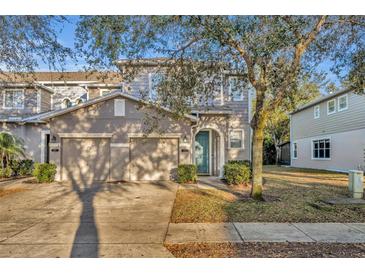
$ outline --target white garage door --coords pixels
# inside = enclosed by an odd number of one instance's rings
[[[84,182],[103,181],[107,181],[109,174],[109,166],[110,148],[109,139],[103,138],[62,138],[62,180],[72,181],[73,180]]]
[[[131,153],[130,176],[131,180],[136,181],[147,181],[170,180],[172,174],[176,169],[178,165],[178,139],[172,138],[133,138],[131,141]]]

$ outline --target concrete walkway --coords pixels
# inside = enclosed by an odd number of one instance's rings
[[[168,232],[166,238],[165,243],[170,244],[200,242],[233,242],[237,243],[244,242],[315,242],[338,243],[365,243],[365,223],[170,223]]]

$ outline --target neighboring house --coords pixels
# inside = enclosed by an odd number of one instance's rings
[[[290,126],[291,158],[291,165],[295,167],[299,167],[340,171],[347,171],[353,169],[365,169],[365,96],[356,94],[350,90],[344,90],[320,98],[308,104],[301,107],[291,114]]]
[[[279,155],[278,159],[278,163],[282,165],[290,165],[290,159],[291,161],[290,152],[290,142],[288,141],[280,144],[279,145],[279,152],[278,150]]]
[[[134,78],[127,82],[122,81],[123,73],[109,77],[109,82],[86,82],[84,78],[74,76],[66,81],[55,78],[51,81],[35,81],[36,85],[49,89],[53,97],[52,102],[48,100],[48,111],[36,111],[28,115],[10,119],[4,116],[1,129],[9,131],[25,140],[28,156],[36,161],[57,163],[57,180],[81,179],[99,181],[110,181],[169,180],[179,164],[197,163],[199,175],[223,176],[223,164],[230,160],[250,160],[251,142],[250,121],[251,92],[237,84],[238,78],[228,72],[221,73],[224,82],[204,105],[196,105],[193,112],[179,120],[173,119],[170,109],[142,108],[146,103],[144,93],[151,99],[156,91],[153,85],[157,67],[162,65],[159,60],[150,60],[126,61],[117,62],[122,71],[132,67],[138,71]],[[146,135],[145,116],[159,116],[159,123],[162,128],[157,132]],[[11,94],[16,100],[15,106],[26,101],[26,96]],[[68,97],[73,103],[60,108],[60,102]],[[3,109],[2,114],[13,113],[13,109]],[[4,93],[12,93],[5,85],[2,89]],[[76,103],[76,99],[82,97],[86,99]],[[38,93],[41,99],[43,93]],[[85,88],[83,93],[80,88]]]

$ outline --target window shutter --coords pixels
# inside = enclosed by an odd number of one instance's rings
[[[115,99],[114,102],[114,116],[125,116],[125,99]]]

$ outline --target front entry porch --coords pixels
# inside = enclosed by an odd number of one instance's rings
[[[196,164],[198,171],[198,175],[215,176],[223,177],[224,152],[224,148],[223,137],[219,132],[213,129],[202,129],[197,132],[195,136],[194,155],[194,163]]]

